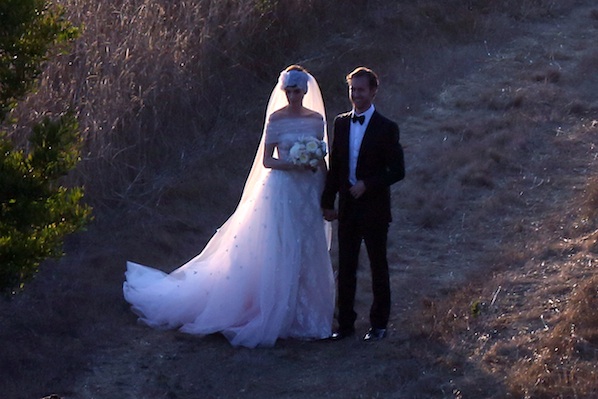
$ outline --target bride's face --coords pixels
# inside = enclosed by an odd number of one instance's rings
[[[296,86],[291,86],[293,87],[286,87],[285,90],[286,96],[290,106],[297,105],[301,105],[305,94],[302,89]]]

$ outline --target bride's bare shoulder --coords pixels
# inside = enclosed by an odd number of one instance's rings
[[[293,113],[289,111],[288,106],[278,110],[274,112],[270,115],[269,120],[271,122],[283,120],[293,119],[294,120],[307,118],[312,119],[323,120],[323,116],[319,113],[315,111],[305,108],[302,109],[300,113]]]
[[[288,117],[289,116],[288,107],[284,107],[280,109],[275,111],[270,115],[269,120],[272,121],[280,120]]]
[[[304,116],[317,119],[323,119],[323,116],[319,113],[310,109],[304,108]]]

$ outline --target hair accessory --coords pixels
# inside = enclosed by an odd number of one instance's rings
[[[296,70],[290,70],[281,72],[279,79],[281,83],[281,87],[283,90],[289,87],[298,87],[303,90],[304,93],[307,93],[308,87],[308,74],[302,71]]]

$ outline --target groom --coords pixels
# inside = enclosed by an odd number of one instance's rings
[[[364,341],[375,341],[385,338],[391,303],[389,273],[387,258],[387,233],[391,219],[390,186],[405,177],[403,151],[399,141],[399,129],[397,124],[378,113],[372,104],[378,88],[378,77],[371,69],[358,67],[346,77],[349,90],[349,97],[353,107],[352,111],[337,116],[334,121],[333,132],[333,142],[330,155],[330,166],[321,202],[325,219],[331,221],[338,218],[339,266],[338,283],[338,318],[339,328],[332,334],[331,339],[339,340],[355,334],[354,323],[357,316],[354,309],[359,254],[362,241],[364,240],[369,258],[372,278],[373,302],[370,309],[370,328],[364,336]],[[338,212],[334,209],[337,192],[339,196]]]

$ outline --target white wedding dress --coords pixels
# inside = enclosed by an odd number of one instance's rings
[[[123,286],[125,298],[144,323],[157,328],[178,328],[184,332],[195,334],[221,333],[235,346],[272,346],[278,338],[321,339],[330,336],[334,307],[334,283],[325,228],[320,207],[320,197],[324,182],[324,172],[273,170],[258,166],[259,177],[250,176],[251,187],[246,186],[243,197],[234,213],[215,234],[200,254],[170,274],[131,262],[127,263],[126,281]],[[264,142],[278,142],[278,158],[286,158],[292,144],[301,136],[324,137],[325,120],[311,116],[280,119],[268,123],[259,150]]]

